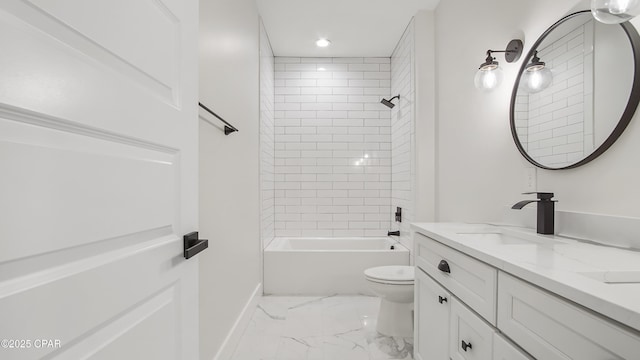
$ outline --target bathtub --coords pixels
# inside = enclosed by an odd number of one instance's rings
[[[364,294],[373,295],[368,288],[363,271],[370,267],[389,265],[410,265],[410,251],[395,240],[387,237],[373,238],[350,238],[275,238],[264,251],[264,293],[278,295],[321,295],[344,294]]]

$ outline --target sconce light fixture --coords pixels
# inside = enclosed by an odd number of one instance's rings
[[[591,0],[591,11],[595,19],[606,24],[618,24],[627,21],[640,14],[640,0]]]
[[[542,91],[550,85],[553,79],[552,73],[545,63],[541,61],[538,55],[538,51],[535,51],[532,60],[526,67],[522,77],[521,82],[530,93],[536,93]]]
[[[516,61],[521,57],[523,46],[522,40],[514,39],[509,42],[505,50],[487,50],[487,57],[484,63],[481,64],[475,76],[474,81],[476,88],[483,89],[483,90],[490,91],[499,86],[503,77],[502,69],[500,68],[499,64],[492,55],[492,53],[505,53],[505,59],[509,64]]]

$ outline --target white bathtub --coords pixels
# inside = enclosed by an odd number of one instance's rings
[[[275,238],[264,251],[264,294],[289,295],[372,294],[369,290],[362,271],[370,267],[389,265],[409,265],[410,259],[410,251],[392,238],[383,237],[379,238]]]

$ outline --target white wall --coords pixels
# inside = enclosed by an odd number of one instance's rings
[[[202,360],[211,360],[217,352],[249,299],[261,281],[259,150],[259,21],[255,2],[251,0],[221,0],[211,1],[201,0],[200,5],[200,100],[240,130],[226,137],[220,129],[200,120],[200,227],[201,236],[210,240],[209,249],[200,255],[200,352]],[[220,124],[212,119],[213,124]]]
[[[448,0],[440,3],[436,11],[436,42],[438,119],[437,216],[438,221],[493,221],[501,219],[504,207],[524,198],[520,193],[524,189],[523,173],[528,164],[521,156],[513,143],[509,126],[509,104],[513,81],[522,62],[507,64],[501,54],[496,54],[505,71],[505,81],[500,88],[490,93],[479,92],[473,85],[473,76],[488,49],[503,49],[512,38],[524,38],[526,52],[544,30],[569,11],[578,2],[571,0],[544,0],[533,2],[525,0],[490,0],[479,2],[460,0]],[[636,116],[616,144],[603,155],[589,164],[575,169],[559,171],[537,170],[538,190],[555,191],[558,209],[640,217],[639,194],[636,188],[640,180],[640,168],[635,165],[634,158],[640,151],[640,124]]]
[[[596,145],[602,144],[615,127],[626,105],[629,92],[633,84],[633,77],[632,77],[634,62],[632,51],[627,36],[619,26],[611,26],[596,22],[594,39],[598,44],[594,52],[594,79],[593,88],[597,101],[593,104],[595,117],[601,119],[593,125],[595,136],[594,141]]]
[[[414,194],[415,198],[414,207],[414,222],[428,222],[435,221],[436,205],[436,149],[437,145],[436,130],[436,114],[437,104],[436,100],[435,65],[435,34],[434,13],[430,11],[419,11],[414,17],[414,40],[415,104],[414,108],[415,114],[415,144],[414,148],[415,166]]]
[[[390,110],[380,103],[381,98],[390,94],[390,58],[317,58],[275,57],[275,230],[276,236],[385,236],[389,228],[390,215],[389,211],[391,183],[390,136]]]
[[[260,175],[261,197],[261,242],[264,249],[272,240],[275,234],[274,226],[275,216],[275,207],[274,179],[275,171],[274,167],[275,161],[275,145],[274,94],[274,74],[275,68],[274,57],[270,42],[262,21],[260,21]]]
[[[397,105],[391,110],[392,176],[391,211],[394,221],[397,207],[402,208],[402,222],[391,221],[393,230],[400,230],[399,241],[412,250],[410,223],[414,221],[415,155],[415,54],[414,31],[414,20],[412,19],[406,28],[391,57],[391,96],[400,95],[400,99],[395,101]]]

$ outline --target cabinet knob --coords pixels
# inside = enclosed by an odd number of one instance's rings
[[[440,304],[444,304],[442,303],[447,302],[447,298],[446,297],[438,296],[438,300]]]
[[[438,269],[443,272],[449,273],[451,272],[450,269],[449,265],[446,260],[441,260],[439,264],[438,265]]]
[[[471,343],[467,343],[463,340],[462,339],[461,346],[462,348],[466,353],[467,349],[472,349],[472,345]]]

